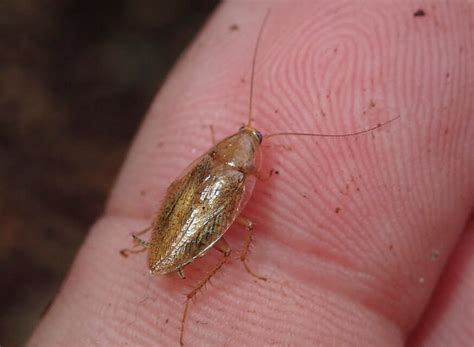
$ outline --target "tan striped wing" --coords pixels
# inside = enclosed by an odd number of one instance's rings
[[[216,162],[208,155],[204,155],[192,165],[186,173],[172,184],[168,190],[161,209],[153,225],[153,231],[149,253],[149,265],[151,270],[163,274],[173,271],[187,264],[196,258],[203,255],[223,234],[233,222],[238,215],[244,195],[247,175],[224,164]]]

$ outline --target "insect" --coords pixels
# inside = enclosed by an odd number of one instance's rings
[[[148,266],[151,272],[160,275],[176,272],[181,278],[185,278],[183,267],[206,254],[213,246],[224,255],[214,268],[187,296],[181,323],[180,342],[183,346],[185,326],[191,301],[199,291],[226,262],[232,250],[223,235],[234,222],[244,225],[247,229],[247,235],[240,258],[246,270],[252,275],[262,280],[266,279],[254,273],[247,264],[248,250],[252,240],[253,223],[240,214],[250,197],[259,174],[261,159],[261,145],[263,140],[270,137],[288,135],[334,137],[348,137],[370,132],[393,121],[398,117],[368,129],[350,134],[321,134],[284,132],[263,136],[261,132],[252,126],[252,100],[256,58],[260,40],[269,12],[267,12],[259,30],[253,55],[250,84],[248,122],[234,134],[213,145],[211,149],[193,162],[168,188],[160,209],[149,228],[141,233],[152,230],[151,239],[147,241],[140,239],[137,234],[133,236],[135,243],[142,246],[142,249],[126,249],[121,251],[123,256],[148,250]]]

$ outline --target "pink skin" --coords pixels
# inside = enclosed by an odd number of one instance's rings
[[[370,134],[344,139],[289,137],[264,140],[264,173],[273,168],[280,173],[258,184],[243,214],[255,223],[255,238],[248,262],[254,271],[269,278],[266,283],[249,276],[237,258],[246,229],[235,225],[225,235],[234,251],[230,260],[198,296],[191,308],[184,341],[190,346],[295,345],[422,346],[471,345],[474,338],[474,244],[472,215],[474,190],[474,133],[473,6],[464,1],[447,7],[443,2],[390,5],[388,1],[369,4],[298,2],[298,6],[282,1],[271,3],[271,13],[263,35],[256,67],[254,125],[265,134],[281,131],[344,133],[360,130],[400,115],[399,120]],[[176,276],[153,276],[148,273],[144,254],[122,258],[118,251],[130,244],[130,233],[147,227],[168,184],[195,158],[210,147],[209,124],[214,126],[218,139],[235,132],[246,121],[250,65],[255,37],[268,6],[263,3],[227,2],[222,5],[176,67],[156,99],[132,147],[108,203],[104,215],[91,230],[60,293],[30,340],[29,346],[78,345],[178,345],[181,316],[186,295],[222,255],[215,251],[184,269],[188,278],[182,281]],[[425,17],[412,16],[419,7],[425,10]]]

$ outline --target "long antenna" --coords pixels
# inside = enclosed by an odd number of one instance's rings
[[[342,134],[328,134],[308,133],[286,132],[276,133],[262,136],[266,139],[277,136],[289,136],[293,135],[298,136],[325,137],[337,138],[355,136],[370,132],[379,128],[385,126],[394,121],[400,118],[400,115],[383,123],[378,124],[368,129],[352,133]]]
[[[253,97],[254,79],[255,69],[257,54],[258,49],[263,30],[267,20],[270,13],[270,9],[268,9],[264,18],[261,25],[257,38],[255,46],[254,51],[252,62],[251,77],[250,86],[249,107],[248,122],[247,126],[249,127],[251,126],[252,114]]]

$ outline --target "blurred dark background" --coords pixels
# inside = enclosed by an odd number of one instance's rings
[[[58,289],[91,223],[101,214],[106,197],[137,128],[156,91],[176,59],[196,34],[216,5],[216,1],[154,0],[75,1],[33,0],[0,0],[0,346],[5,347],[23,345]]]

